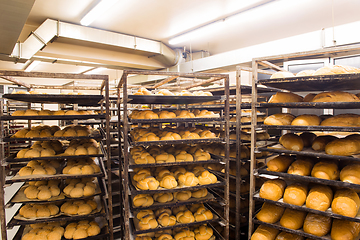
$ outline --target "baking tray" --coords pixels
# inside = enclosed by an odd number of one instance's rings
[[[132,211],[137,210],[155,209],[164,208],[174,207],[178,206],[185,205],[200,203],[204,203],[213,201],[217,201],[221,199],[222,198],[213,191],[208,189],[208,195],[202,198],[191,198],[185,201],[174,200],[169,202],[165,203],[154,202],[151,206],[145,207],[135,207],[133,204],[133,200],[134,196],[130,196],[131,200],[131,209]]]
[[[1,115],[0,120],[4,121],[11,120],[78,120],[97,119],[106,119],[105,114],[94,114],[90,115],[44,115],[38,116],[40,115],[30,116],[2,116]]]
[[[145,164],[136,164],[131,156],[129,156],[129,168],[133,169],[134,168],[154,167],[169,166],[179,166],[193,164],[202,164],[215,163],[219,163],[219,159],[214,158],[216,159],[211,158],[210,160],[204,161],[200,161],[182,162],[175,162],[163,163]]]
[[[58,140],[64,140],[83,139],[103,139],[104,137],[103,132],[101,131],[95,132],[97,131],[93,131],[89,136],[82,136],[64,137],[57,137],[51,136],[53,137],[34,138],[12,138],[11,136],[3,139],[4,142],[14,142],[33,141],[39,141]]]
[[[224,117],[220,117],[216,116],[218,117],[199,118],[195,117],[196,118],[170,118],[152,119],[129,119],[129,124],[133,124],[150,123],[165,123],[184,122],[220,122],[224,121]]]
[[[296,182],[307,182],[325,185],[338,187],[343,188],[348,188],[360,190],[360,185],[351,183],[334,180],[330,180],[317,178],[309,176],[302,176],[280,172],[276,172],[268,171],[266,170],[267,166],[263,166],[263,167],[256,170],[257,171],[256,175],[260,177],[261,177],[261,174],[270,175],[292,180]]]
[[[99,105],[99,102],[104,98],[103,95],[76,95],[50,94],[5,94],[1,97],[5,98],[10,99],[17,101],[36,103],[48,103],[71,104],[78,104],[84,106],[95,106]]]
[[[171,189],[167,189],[159,187],[157,190],[139,190],[135,187],[134,183],[135,183],[132,179],[132,177],[130,173],[129,174],[129,178],[132,183],[130,185],[129,183],[130,187],[131,194],[135,195],[142,194],[153,194],[158,193],[171,192],[188,191],[197,190],[202,188],[206,188],[224,186],[226,183],[226,181],[222,178],[219,176],[217,176],[218,181],[217,182],[217,183],[205,185],[199,185],[191,187],[178,187]]]
[[[134,142],[136,141],[130,141],[130,144],[133,146],[143,146],[160,145],[179,144],[195,144],[208,143],[219,142],[223,142],[223,139],[221,138],[202,138],[200,139],[188,139],[174,140],[156,141],[140,141]],[[131,139],[131,137],[128,138]]]
[[[263,222],[256,219],[253,219],[253,221],[256,225],[257,224],[268,226],[279,230],[302,236],[306,238],[317,240],[331,240],[331,238],[330,234],[326,235],[327,236],[320,237],[310,234],[306,233],[301,229],[297,230],[289,229],[282,226],[278,223],[276,223],[272,224]]]
[[[334,214],[331,209],[331,207],[325,211],[321,211],[305,207],[305,203],[303,206],[299,206],[290,204],[283,202],[283,198],[277,201],[274,201],[266,199],[260,197],[258,192],[254,194],[254,199],[258,201],[271,203],[272,204],[283,207],[303,211],[310,212],[316,214],[330,217],[340,219],[356,222],[360,222],[360,212],[358,212],[357,216],[354,218],[341,215],[337,214]]]
[[[284,78],[270,79],[258,80],[258,83],[266,86],[271,87],[293,91],[338,91],[349,90],[360,89],[360,73],[352,73],[348,74],[344,74],[324,75],[315,76],[293,77]]]
[[[326,108],[343,109],[350,109],[359,108],[360,106],[360,102],[291,102],[289,103],[259,103],[258,102],[257,107],[268,108],[313,108],[322,109]]]
[[[303,131],[325,131],[344,132],[360,132],[360,127],[353,127],[343,126],[345,127],[339,126],[303,126],[285,125],[257,125],[256,128],[271,129],[284,130]]]
[[[294,151],[285,149],[281,144],[277,144],[270,147],[265,148],[261,147],[258,147],[257,150],[262,151],[291,154],[313,157],[324,158],[338,160],[358,161],[360,161],[360,153],[359,155],[345,156],[331,155],[327,154],[323,151],[316,151],[310,148],[305,148],[301,151]]]
[[[156,232],[165,230],[169,229],[180,228],[185,228],[200,225],[221,221],[221,218],[214,210],[207,206],[205,206],[206,209],[211,210],[211,211],[213,214],[213,219],[209,220],[190,223],[182,224],[177,222],[176,224],[172,226],[162,227],[160,225],[156,228],[153,229],[143,230],[138,229],[138,224],[139,220],[135,218],[131,218],[129,219],[134,228],[134,230],[133,234],[137,235],[140,234],[152,232]]]
[[[128,95],[128,103],[133,104],[188,104],[205,102],[221,100],[224,98],[221,96],[173,96],[153,95]]]

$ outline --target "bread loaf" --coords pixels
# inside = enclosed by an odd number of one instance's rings
[[[321,118],[319,116],[311,114],[306,114],[296,117],[291,123],[291,125],[302,126],[316,126],[320,125],[321,121]]]
[[[299,72],[296,74],[296,77],[311,76],[315,73],[315,70],[303,70]]]
[[[293,133],[286,133],[280,137],[279,142],[283,147],[289,150],[296,151],[300,151],[303,149],[304,145],[304,143],[301,137]]]
[[[313,150],[318,151],[323,151],[325,150],[325,146],[330,142],[334,140],[339,139],[337,137],[329,135],[325,135],[321,136],[317,136],[313,141],[311,146]]]
[[[316,134],[315,134],[311,132],[302,132],[300,135],[301,139],[302,138],[304,145],[304,147],[308,147],[312,146],[312,143],[316,137]]]
[[[311,102],[312,100],[317,94],[314,93],[311,93],[307,94],[304,98],[304,102]]]
[[[293,161],[293,158],[287,155],[280,155],[276,157],[267,162],[267,169],[268,171],[279,172],[285,172]]]
[[[327,161],[321,161],[317,163],[316,163],[313,168],[311,174],[312,178],[313,177],[330,180],[337,180],[339,177],[339,172],[337,164],[335,162]]]
[[[316,95],[312,100],[312,102],[358,102],[360,101],[358,97],[354,94],[346,92],[336,91],[332,92],[323,92]]]
[[[295,119],[295,116],[291,114],[287,113],[278,113],[273,115],[272,115],[265,118],[264,123],[266,125],[290,125],[293,120]]]
[[[325,236],[329,231],[330,233],[331,223],[331,218],[327,216],[320,215],[312,213],[308,213],[304,221],[304,223],[303,228],[304,232],[315,235],[320,237]]]
[[[283,78],[292,77],[296,76],[292,73],[287,71],[280,71],[278,72],[277,72],[271,75],[270,79]]]
[[[282,207],[269,203],[265,202],[262,206],[261,210],[260,210],[256,216],[257,219],[263,222],[270,223],[275,223],[279,221],[285,209]]]
[[[331,117],[328,118],[322,121],[320,125],[323,126],[333,126],[352,127],[356,127],[360,126],[360,115],[356,114],[341,114]]]
[[[345,220],[335,219],[334,217],[331,230],[331,239],[336,240],[353,240],[357,237],[359,233],[360,223],[356,222],[353,222]]]
[[[360,200],[358,195],[354,190],[350,189],[340,189],[335,192],[335,195],[331,205],[333,213],[345,216],[351,217],[355,217],[357,214],[359,210],[360,204]]]
[[[296,94],[289,92],[277,92],[274,96],[273,94],[269,100],[269,103],[278,103],[295,102],[303,102],[303,97],[300,96]]]
[[[288,185],[285,190],[284,193],[283,200],[284,202],[289,204],[301,206],[305,203],[308,190],[308,188],[306,185],[299,183],[293,183],[295,184]]]
[[[302,227],[306,216],[306,212],[291,209],[287,208],[289,209],[285,209],[284,213],[280,220],[280,225],[286,228],[296,230]]]
[[[355,67],[338,65],[330,65],[332,66],[327,66],[317,69],[313,75],[328,75],[339,74],[354,73],[358,73],[359,71],[359,69]]]
[[[262,198],[271,200],[276,201],[280,199],[283,196],[284,190],[286,186],[286,182],[280,179],[272,179],[267,181],[261,186],[259,194],[259,196]]]
[[[251,240],[274,240],[279,232],[277,229],[262,225],[260,225],[251,236]]]
[[[360,165],[359,163],[355,163],[346,166],[341,170],[340,175],[340,179],[341,181],[356,184],[360,184]]]
[[[278,234],[275,240],[304,240],[304,238],[305,237],[301,236],[294,234],[286,232],[282,232]]]
[[[326,154],[342,156],[348,156],[358,154],[360,153],[360,135],[357,134],[353,134],[341,139],[337,139],[333,141],[332,141],[325,146],[325,152]]]
[[[308,195],[306,199],[306,207],[313,209],[322,211],[326,211],[330,206],[333,198],[333,193],[331,188],[327,186],[323,185],[315,185],[315,186],[311,188]]]

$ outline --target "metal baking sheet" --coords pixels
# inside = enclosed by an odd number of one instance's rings
[[[285,149],[281,144],[277,144],[275,145],[270,147],[264,148],[262,147],[256,148],[260,151],[264,151],[280,153],[284,153],[289,154],[306,156],[313,157],[325,158],[330,159],[339,160],[358,161],[360,161],[360,155],[346,156],[331,155],[327,154],[323,151],[316,151],[310,148],[305,148],[301,151],[294,151]]]
[[[93,131],[89,136],[82,136],[64,137],[56,137],[30,138],[15,138],[11,137],[11,136],[7,138],[3,138],[3,141],[6,142],[14,142],[33,141],[40,141],[59,140],[64,140],[83,139],[102,139],[104,138],[102,134],[101,135],[101,131],[97,132]]]
[[[165,123],[184,122],[221,122],[225,119],[217,116],[215,117],[201,118],[194,117],[196,118],[170,118],[152,119],[129,119],[129,123],[131,124],[148,123],[146,124],[155,123]]]
[[[209,188],[213,187],[224,186],[226,183],[224,179],[219,176],[217,176],[218,181],[217,182],[217,183],[205,185],[199,185],[191,187],[178,187],[171,189],[167,189],[159,187],[157,190],[141,190],[136,188],[134,184],[136,183],[132,180],[132,177],[130,173],[129,174],[129,178],[131,182],[130,187],[131,194],[137,195],[140,194],[151,194],[169,192],[173,192],[186,191],[197,190],[203,188]]]
[[[360,73],[352,73],[350,74],[344,74],[324,75],[314,76],[294,77],[271,79],[258,80],[258,83],[266,86],[271,87],[293,91],[338,91],[349,90],[360,89]]]
[[[266,129],[289,130],[298,131],[327,131],[346,132],[360,132],[360,127],[353,127],[343,126],[345,127],[339,126],[304,126],[284,125],[258,125],[255,127],[259,128]]]
[[[71,104],[78,104],[84,106],[95,106],[99,105],[99,102],[104,98],[103,95],[86,95],[54,94],[5,94],[1,97],[18,101],[36,103],[48,103]]]
[[[153,167],[172,166],[179,166],[193,164],[200,164],[200,165],[204,164],[215,163],[219,163],[219,159],[215,158],[215,159],[213,158],[209,160],[205,161],[194,161],[188,162],[190,161],[184,162],[175,162],[163,163],[145,164],[136,164],[131,156],[129,158],[129,168],[136,168]]]
[[[309,182],[314,183],[331,186],[339,187],[344,188],[348,188],[360,190],[360,185],[351,183],[333,180],[322,179],[309,176],[302,176],[280,172],[276,172],[268,171],[266,170],[266,166],[263,167],[256,170],[258,175],[256,176],[261,176],[261,173],[262,174],[281,177],[281,178],[288,179],[292,180],[296,182]]]
[[[38,116],[40,115],[32,116],[1,116],[0,119],[1,120],[5,121],[10,120],[78,120],[97,119],[104,119],[106,118],[104,114],[93,114],[91,115],[44,115]]]
[[[161,231],[169,229],[179,228],[183,228],[200,225],[221,221],[221,219],[215,211],[213,211],[210,207],[210,209],[205,206],[208,209],[212,211],[213,215],[213,219],[209,220],[190,223],[182,224],[177,222],[175,225],[171,226],[163,227],[159,225],[157,228],[145,230],[140,230],[138,227],[139,220],[136,218],[130,218],[130,220],[134,226],[134,232],[132,232],[136,235],[144,233],[155,232]]]
[[[131,145],[136,146],[143,146],[160,145],[179,144],[195,144],[208,143],[219,142],[223,142],[223,139],[221,138],[202,138],[200,139],[186,139],[176,140],[158,141],[140,141],[136,142],[134,141],[130,142]]]
[[[263,222],[256,219],[253,219],[254,224],[258,224],[267,226],[283,231],[291,233],[302,236],[306,238],[317,240],[331,240],[331,236],[329,234],[325,236],[321,237],[316,236],[311,234],[305,233],[302,229],[296,230],[286,228],[277,223],[272,224]]]
[[[254,199],[258,201],[271,203],[272,204],[279,206],[293,209],[303,211],[310,212],[312,213],[330,217],[340,219],[356,222],[360,222],[360,212],[358,212],[357,216],[354,218],[341,215],[337,214],[334,214],[331,209],[331,207],[325,211],[321,211],[305,207],[305,203],[303,206],[299,206],[290,204],[284,202],[282,198],[277,201],[274,201],[262,198],[259,196],[259,192],[254,194]]]
[[[130,104],[188,104],[205,102],[221,100],[224,98],[221,96],[173,96],[153,95],[128,95],[128,99]]]
[[[325,109],[329,108],[340,109],[350,109],[359,108],[360,106],[360,102],[292,102],[288,103],[258,103],[258,107],[267,108],[310,108]]]

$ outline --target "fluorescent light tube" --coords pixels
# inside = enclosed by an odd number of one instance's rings
[[[87,26],[100,17],[102,13],[103,13],[116,3],[119,0],[102,0],[83,17],[80,22],[81,24],[82,25]]]
[[[24,72],[29,72],[33,70],[37,65],[40,65],[38,64],[42,61],[35,60],[33,61],[25,68]]]

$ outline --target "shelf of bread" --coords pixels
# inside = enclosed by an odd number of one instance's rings
[[[153,95],[128,95],[128,103],[131,104],[190,104],[208,102],[221,100],[224,98],[221,96],[175,96]]]
[[[9,201],[9,204],[18,203],[50,203],[61,202],[65,200],[81,200],[100,195],[104,195],[104,187],[99,179],[86,178],[78,179],[67,179],[63,182],[59,180],[39,181],[24,183]]]
[[[25,225],[37,223],[55,222],[64,221],[84,220],[89,218],[104,217],[106,216],[105,211],[105,206],[103,201],[101,197],[97,196],[92,199],[91,198],[83,200],[66,201],[54,203],[46,204],[25,204],[20,207],[8,224],[8,228],[19,225]]]
[[[104,98],[102,95],[85,95],[55,94],[26,94],[17,93],[15,94],[5,94],[1,97],[8,99],[11,99],[17,101],[35,103],[45,103],[66,104],[78,104],[82,106],[98,106],[100,101]]]
[[[149,210],[143,210],[138,212],[134,212],[134,218],[131,218],[130,220],[134,226],[134,233],[135,235],[166,230],[177,228],[186,228],[222,221],[221,217],[208,205],[200,203],[187,206],[184,205],[172,208],[159,209],[155,211]]]
[[[168,193],[147,194],[143,194],[135,195],[130,196],[131,200],[131,207],[133,211],[143,210],[150,209],[148,210],[154,209],[158,209],[193,204],[204,203],[221,200],[221,197],[215,192],[211,189],[203,188],[193,191],[185,191],[177,193],[167,192]]]

